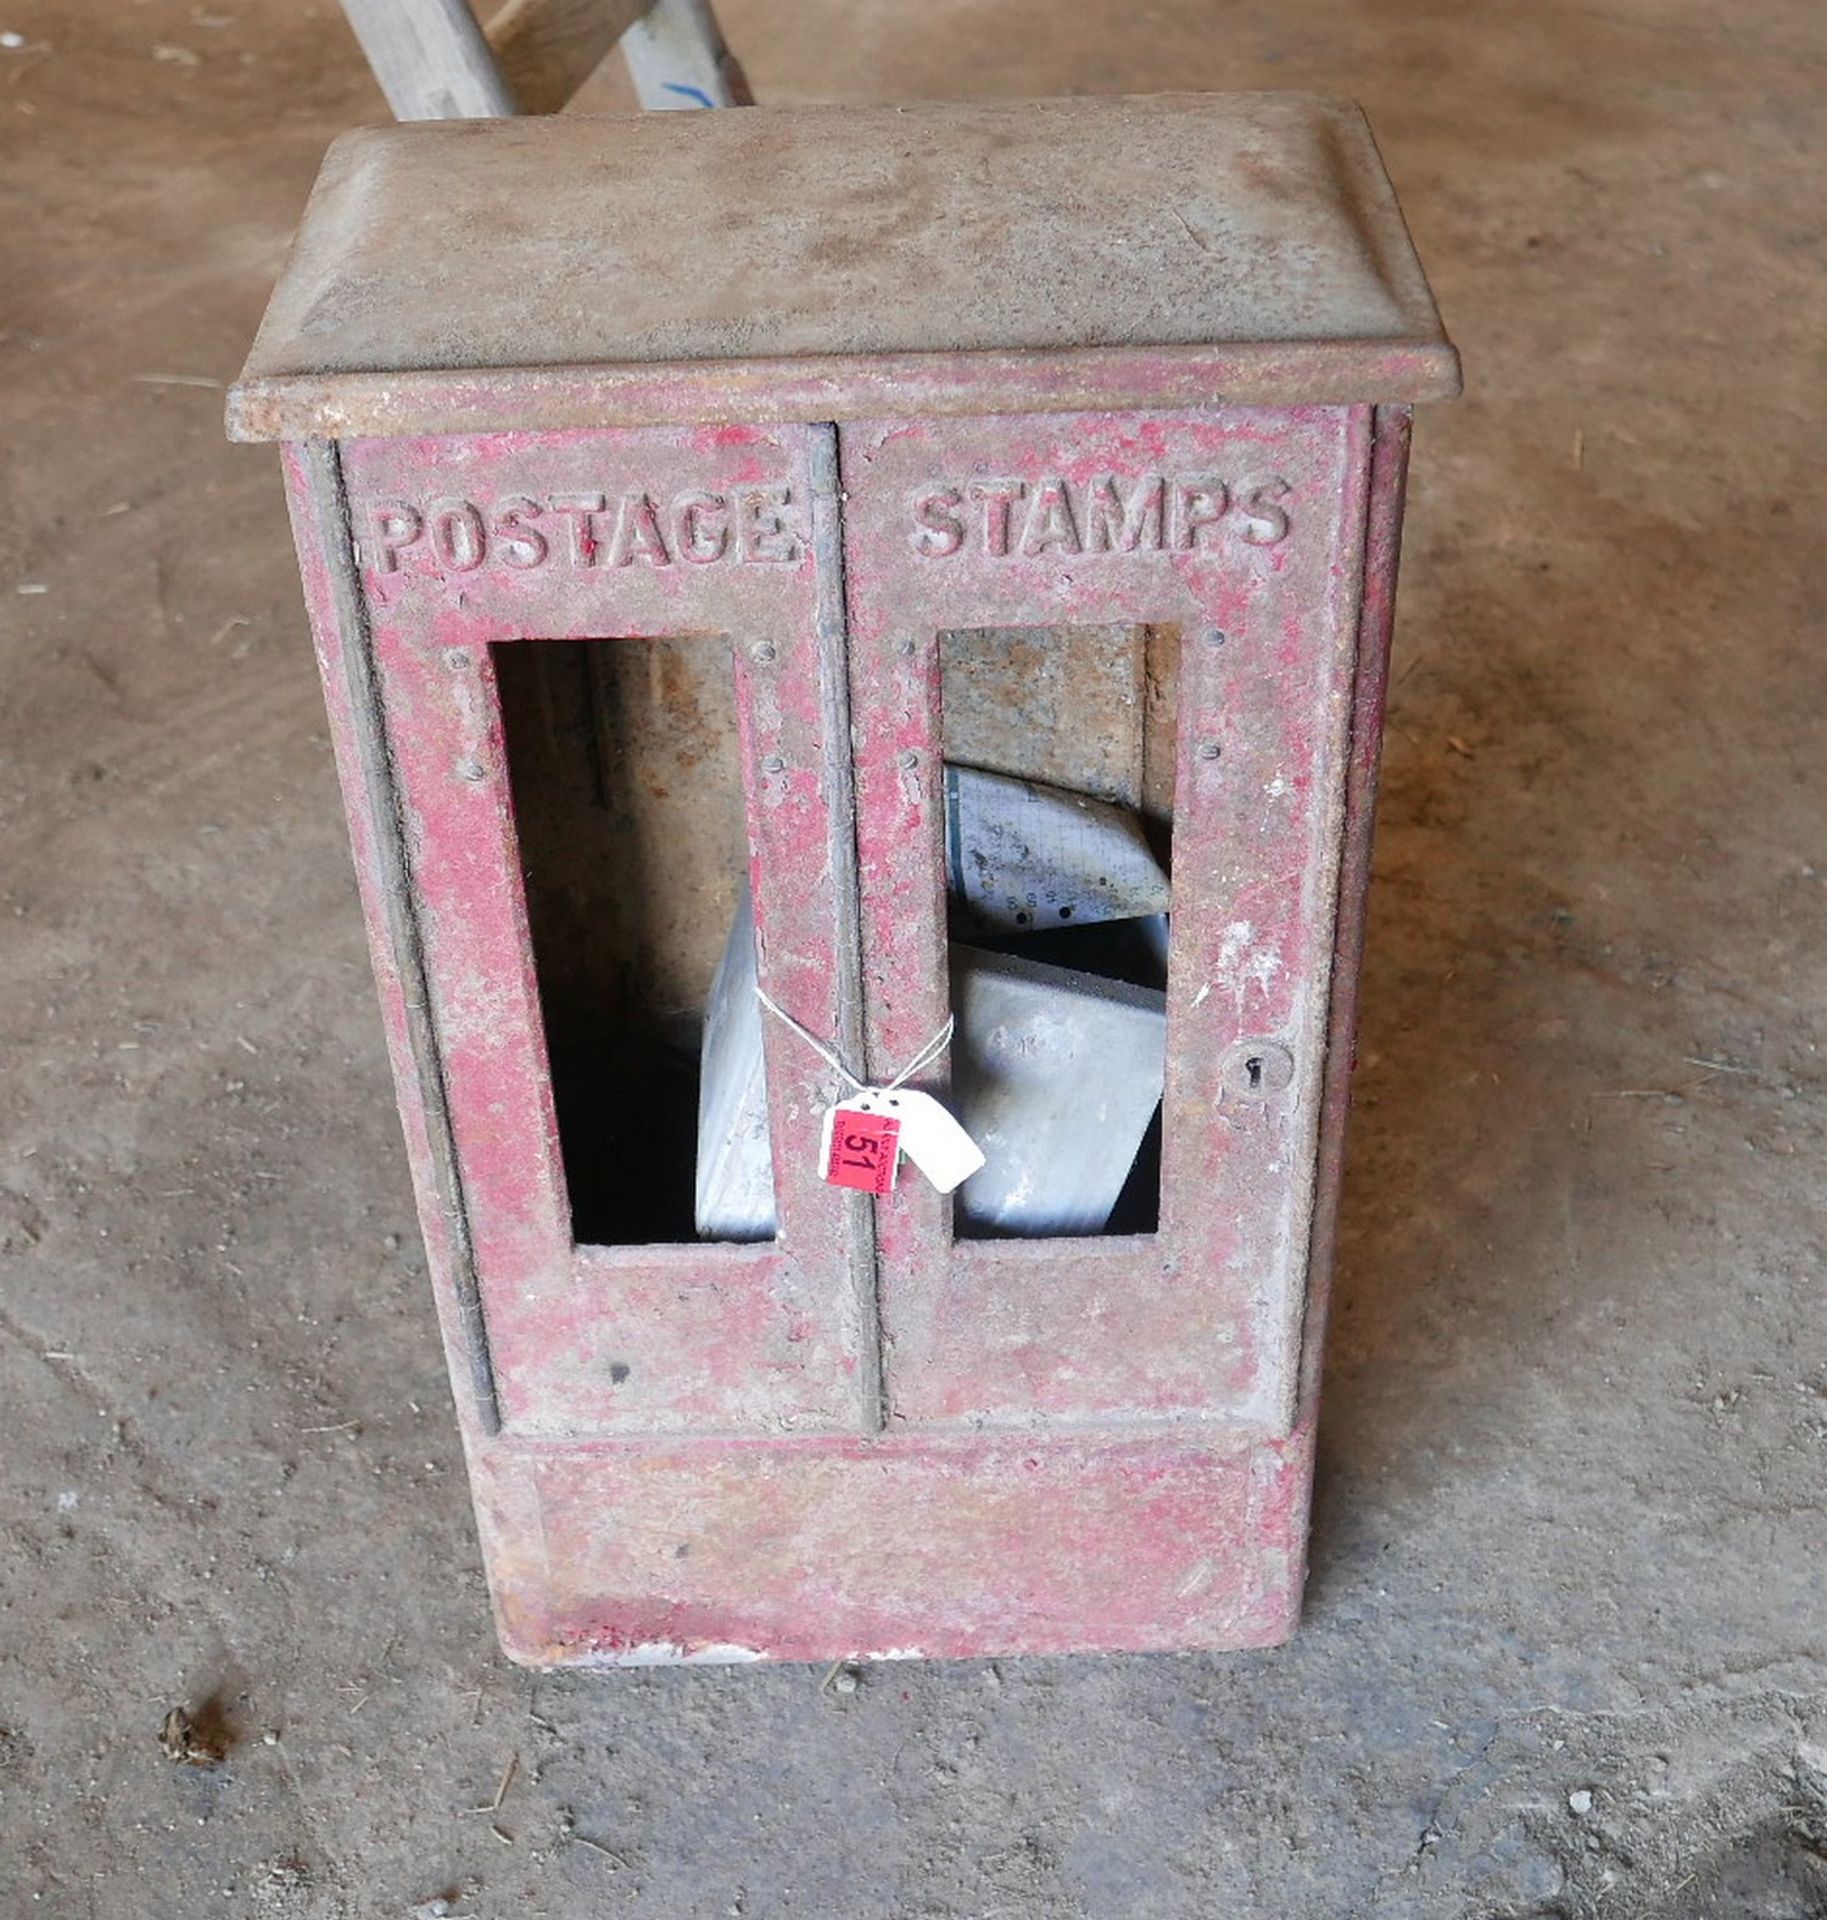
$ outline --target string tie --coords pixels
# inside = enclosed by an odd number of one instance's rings
[[[949,1016],[937,1032],[909,1061],[896,1076],[877,1090],[853,1074],[837,1053],[782,1008],[757,984],[755,991],[762,1006],[796,1035],[846,1081],[853,1091],[860,1094],[874,1090],[891,1093],[899,1089],[944,1052],[952,1040],[955,1028],[955,1016]]]

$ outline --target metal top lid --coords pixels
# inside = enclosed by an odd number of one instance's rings
[[[233,438],[266,439],[1164,405],[1404,402],[1449,397],[1458,390],[1458,359],[1444,333],[1366,122],[1352,104],[1303,94],[1229,94],[432,122],[356,131],[334,143],[227,414]]]

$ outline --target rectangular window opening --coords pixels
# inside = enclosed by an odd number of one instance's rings
[[[751,1070],[767,1202],[736,1228],[699,1233],[697,1178],[701,1060],[707,1012],[727,948],[752,935],[746,911],[747,836],[728,635],[509,642],[492,647],[529,925],[574,1240],[582,1244],[627,1245],[773,1237],[772,1168],[766,1150],[766,1102],[758,1044]]]
[[[953,1198],[956,1237],[1050,1239],[1157,1232],[1161,1208],[1161,1097],[1165,1055],[1179,637],[1172,627],[1064,627],[954,630],[940,635],[946,806],[945,850],[953,1014],[953,1103],[989,1161]]]

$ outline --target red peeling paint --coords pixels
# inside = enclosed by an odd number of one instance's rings
[[[336,465],[288,450],[300,549],[444,1331],[450,1345],[503,1645],[532,1664],[1273,1645],[1294,1627],[1303,1569],[1320,1302],[1336,1186],[1401,473],[1399,412],[1305,406],[478,434],[347,441]],[[732,634],[762,981],[798,1022],[837,1037],[854,980],[868,1062],[879,1075],[918,1051],[947,1013],[939,774],[944,754],[939,635],[952,628],[1172,627],[1180,636],[1165,1171],[1155,1234],[1046,1242],[953,1240],[949,1205],[917,1178],[880,1203],[850,1202],[816,1177],[815,1130],[835,1083],[813,1054],[771,1022],[766,1038],[781,1234],[763,1246],[577,1246],[571,1239],[490,647],[712,632]],[[1106,476],[1217,476],[1228,483],[1223,517],[1129,551],[920,553],[910,536],[909,500],[987,474],[1085,492]],[[793,525],[764,558],[689,557],[694,500],[737,502],[759,490]],[[1244,1098],[1233,1076],[1239,1046],[1285,1046],[1294,1077],[1274,1098]],[[418,1008],[387,873],[392,833],[423,955],[427,1005]],[[1246,476],[1272,476],[1287,528],[1259,541],[1240,503]],[[603,498],[573,545],[570,500]],[[365,661],[379,712],[357,697]]]

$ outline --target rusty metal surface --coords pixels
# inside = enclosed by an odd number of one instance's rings
[[[829,430],[804,429],[351,444],[343,450],[361,587],[429,965],[431,1012],[505,1422],[520,1431],[866,1428],[878,1417],[866,1217],[815,1178],[800,1144],[824,1097],[823,1066],[777,1029],[767,1035],[769,1084],[774,1088],[783,1235],[778,1246],[574,1246],[526,918],[491,647],[590,638],[638,648],[644,638],[720,631],[730,635],[763,984],[812,1031],[835,1036],[856,1025],[847,785],[827,743],[843,737],[841,633],[836,620]]]
[[[943,719],[947,760],[984,771],[1006,774],[1137,808],[1144,794],[1145,630],[1073,626],[1060,623],[1041,629],[962,629],[940,636]]]
[[[881,423],[842,429],[842,554],[832,430],[750,428],[351,442],[330,458],[347,499],[294,453],[303,555],[447,1340],[472,1384],[462,1403],[505,1640],[519,1658],[565,1660],[1266,1643],[1290,1630],[1298,1589],[1313,1383],[1299,1376],[1312,1227],[1328,1230],[1345,1069],[1326,1049],[1348,1029],[1348,982],[1334,993],[1332,955],[1354,959],[1398,471],[1379,453],[1369,598],[1363,598],[1372,411],[1356,408]],[[764,979],[799,1020],[839,1043],[883,1073],[918,1050],[945,1014],[940,635],[1057,628],[1105,636],[1121,664],[1123,778],[1173,802],[1174,919],[1161,1228],[1154,1234],[952,1242],[948,1205],[913,1177],[877,1211],[818,1182],[812,1140],[837,1083],[787,1032],[766,1030],[781,1238],[756,1245],[577,1245],[566,1210],[490,649],[590,638],[635,649],[651,636],[729,634]],[[1093,1552],[1057,1509],[1071,1490],[1127,1527]],[[676,1532],[694,1563],[658,1569],[650,1543]],[[423,951],[419,988],[397,922],[403,896]],[[856,729],[857,812],[834,745]],[[1137,768],[1136,705],[1156,717]],[[990,669],[967,647],[953,675]]]
[[[1298,1621],[1313,1435],[1306,1425],[1282,1441],[1244,1434],[1071,1433],[1037,1445],[1030,1437],[932,1436],[722,1445],[673,1441],[642,1447],[490,1446],[473,1459],[478,1519],[489,1560],[501,1643],[513,1658],[533,1666],[735,1662],[1258,1647],[1284,1641]]]
[[[1364,567],[1339,869],[1326,1073],[1323,1094],[1297,1400],[1310,1414],[1318,1406],[1324,1338],[1333,1279],[1333,1264],[1356,1044],[1358,1001],[1380,774],[1412,415],[1407,408],[1378,408],[1374,416],[1364,539]]]
[[[534,1664],[1268,1645],[1296,1620],[1401,496],[1407,411],[1376,403],[1457,380],[1361,125],[1347,109],[1302,101],[946,109],[891,167],[888,113],[870,118],[895,204],[943,123],[983,146],[974,238],[1019,251],[1045,216],[1106,247],[1141,205],[1095,220],[1013,162],[1138,127],[1163,179],[1167,134],[1231,113],[1228,243],[1205,299],[1148,247],[1089,304],[1041,315],[1007,252],[972,338],[939,308],[944,350],[891,350],[895,274],[822,356],[767,357],[814,341],[846,259],[807,271],[803,314],[766,275],[679,295],[670,345],[613,311],[621,365],[538,365],[562,298],[552,287],[499,319],[526,359],[481,369],[412,276],[453,190],[416,226],[370,199],[363,253],[319,216],[277,307],[346,342],[394,334],[399,371],[299,371],[240,391],[242,428],[345,436],[286,448],[295,523],[411,1159],[504,1646]],[[1067,1238],[955,1238],[954,1207],[912,1173],[881,1202],[824,1185],[815,1143],[842,1079],[782,1021],[762,1022],[779,1232],[743,1246],[662,1235],[590,1235],[572,1204],[584,1165],[555,1091],[554,967],[638,1023],[620,982],[644,975],[647,1014],[690,1017],[740,887],[744,829],[762,983],[795,1020],[879,1080],[920,1052],[948,1014],[943,760],[962,756],[1137,809],[1173,897],[1157,1226]],[[1153,298],[1193,318],[1167,344],[1102,343],[1096,329]],[[949,203],[936,185],[886,255],[915,262]],[[636,358],[709,351],[714,327],[746,310],[740,360]],[[771,228],[719,204],[726,265]],[[1383,300],[1397,317],[1368,343],[1327,334]],[[552,903],[577,919],[569,952],[534,942]],[[634,1158],[588,1169],[613,1188],[649,1178]],[[808,159],[836,122],[789,116]],[[1300,404],[1218,404],[1222,373],[1256,399]],[[1158,217],[1191,207],[1176,184],[1147,202]],[[1251,220],[1274,226],[1294,253],[1255,246]],[[482,291],[515,250],[494,232]],[[1263,324],[1224,336],[1226,299]]]
[[[975,1424],[1094,1418],[1245,1418],[1289,1424],[1313,1185],[1351,689],[1355,678],[1368,408],[855,424],[841,430],[871,1068],[910,1058],[946,1014],[940,634],[971,620],[1032,627],[1055,621],[1174,625],[1181,633],[1161,1231],[1138,1241],[953,1242],[949,1202],[916,1186],[879,1220],[881,1286],[893,1420]],[[1253,1089],[1240,1065],[1260,1043],[1291,1063],[1283,1086]]]
[[[428,961],[407,848],[399,831],[400,797],[374,670],[373,649],[349,543],[348,504],[337,448],[321,443],[283,448],[288,503],[322,685],[419,1216],[458,1415],[467,1441],[499,1433],[501,1413],[437,1033],[431,1020]]]
[[[1334,992],[1333,953],[1353,959],[1399,471],[1380,452],[1366,559],[1373,412],[1364,407],[1120,415],[376,441],[293,455],[303,557],[447,1343],[470,1388],[460,1399],[504,1644],[533,1662],[1266,1644],[1291,1630],[1299,1597],[1314,1385],[1298,1368],[1314,1224],[1325,1235],[1338,1163],[1349,983]],[[942,633],[1101,630],[1122,661],[1124,786],[1173,805],[1174,922],[1161,1224],[1158,1233],[952,1242],[948,1206],[913,1176],[880,1205],[821,1185],[812,1143],[836,1079],[777,1023],[766,1028],[781,1236],[766,1245],[578,1245],[567,1214],[494,679],[496,647],[728,634],[764,982],[801,1021],[882,1074],[918,1050],[945,1015],[941,743]],[[422,981],[400,936],[399,898],[422,945]],[[838,745],[855,735],[856,801]]]
[[[1457,370],[1362,114],[1348,103],[1300,94],[1233,94],[871,108],[752,109],[733,116],[654,115],[435,124],[360,131],[336,143],[229,410],[232,433],[248,438],[583,426],[704,419],[840,419],[893,411],[1423,399],[1456,391]]]
[[[905,355],[866,359],[838,357],[473,372],[424,371],[245,379],[229,393],[226,419],[230,438],[244,441],[495,432],[526,425],[554,431],[712,423],[759,425],[908,413],[922,416],[1222,405],[1342,404],[1446,399],[1459,392],[1458,360],[1449,346],[1343,342]]]

